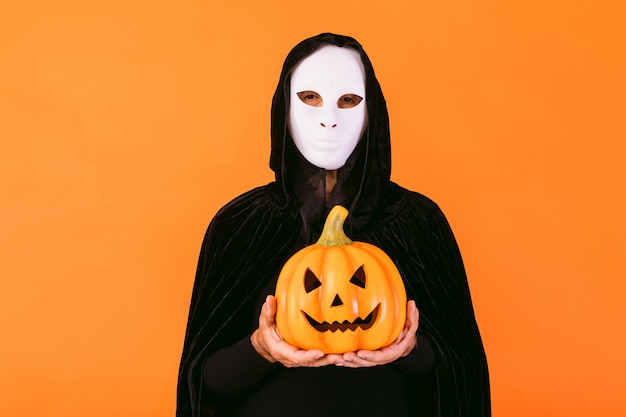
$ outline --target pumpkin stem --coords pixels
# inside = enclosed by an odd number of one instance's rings
[[[344,231],[343,226],[348,214],[348,210],[340,205],[336,205],[331,210],[327,217],[320,237],[316,245],[325,246],[339,246],[352,244],[352,240],[348,238]]]

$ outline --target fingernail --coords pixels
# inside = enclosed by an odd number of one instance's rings
[[[337,366],[342,367],[344,366],[344,362],[338,362],[334,364]]]

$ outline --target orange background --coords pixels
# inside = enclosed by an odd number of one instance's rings
[[[270,101],[284,56],[299,40],[326,30],[351,35],[362,42],[372,59],[389,104],[394,155],[393,180],[436,199],[449,217],[464,255],[477,315],[490,363],[494,416],[625,416],[626,334],[626,144],[626,39],[624,2],[620,0],[329,1],[303,2],[273,0],[257,2],[166,0],[26,0],[0,2],[0,415],[62,417],[173,416],[176,379],[196,261],[204,229],[218,208],[237,195],[274,178],[268,166]]]

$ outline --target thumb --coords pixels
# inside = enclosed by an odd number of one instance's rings
[[[407,322],[409,322],[410,326],[410,327],[414,327],[416,331],[419,324],[419,311],[416,306],[416,304],[414,300],[409,300],[407,304]]]
[[[266,309],[266,317],[268,321],[268,323],[272,324],[275,322],[276,308],[277,308],[276,303],[276,298],[272,295],[268,295],[266,298],[266,303],[265,301]]]

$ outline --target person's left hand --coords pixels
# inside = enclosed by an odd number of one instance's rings
[[[343,359],[335,363],[335,365],[353,368],[368,367],[387,364],[407,355],[417,346],[417,337],[416,333],[419,322],[419,313],[413,300],[407,301],[407,311],[405,325],[399,336],[392,344],[374,351],[368,350],[360,350],[356,352],[348,352],[343,354]]]

